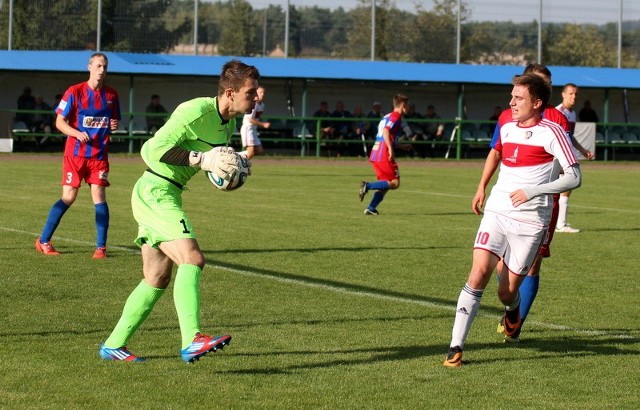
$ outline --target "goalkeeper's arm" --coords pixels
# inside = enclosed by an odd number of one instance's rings
[[[217,151],[226,154],[233,153],[233,148],[229,147],[217,147],[207,152],[191,151],[186,150],[179,147],[173,147],[163,154],[160,160],[161,162],[172,165],[198,167],[202,167],[205,157],[214,156]]]

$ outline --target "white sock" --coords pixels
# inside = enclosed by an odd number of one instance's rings
[[[456,309],[456,314],[454,324],[452,331],[452,339],[449,347],[460,346],[462,349],[471,326],[478,312],[483,292],[483,290],[475,289],[465,285],[460,294],[459,297]]]
[[[561,228],[565,226],[567,217],[569,197],[561,195],[558,203],[559,205],[559,213],[557,222],[556,226],[557,228]]]

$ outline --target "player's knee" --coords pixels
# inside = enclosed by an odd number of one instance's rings
[[[201,269],[204,268],[205,262],[206,262],[203,253],[199,251],[195,251],[191,253],[189,263],[193,265],[195,265],[201,268]]]
[[[400,181],[397,179],[393,179],[395,180],[388,181],[388,189],[393,189],[391,190],[398,189],[400,186]]]

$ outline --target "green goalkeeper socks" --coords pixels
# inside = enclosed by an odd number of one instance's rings
[[[156,302],[161,297],[165,290],[151,287],[142,280],[139,285],[135,288],[126,301],[121,317],[108,339],[104,343],[105,347],[112,348],[117,348],[126,346],[129,339],[148,316]]]
[[[199,307],[200,298],[199,289],[199,282],[202,269],[195,265],[187,264],[183,264],[178,266],[174,284],[174,301],[182,335],[182,349],[186,348],[193,340],[196,333],[200,331],[200,322],[199,318],[200,314]]]

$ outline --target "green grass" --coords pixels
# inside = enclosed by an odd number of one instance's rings
[[[629,163],[584,163],[584,185],[572,195],[569,222],[583,229],[582,234],[556,234],[551,257],[543,263],[540,292],[518,346],[501,344],[495,329],[501,311],[492,280],[465,348],[465,365],[460,369],[443,368],[442,361],[450,339],[455,303],[470,267],[472,241],[480,220],[469,209],[483,163],[401,160],[402,188],[389,194],[380,207],[381,217],[365,217],[357,197],[358,182],[374,175],[365,160],[296,160],[257,158],[246,186],[233,193],[216,192],[199,174],[184,195],[185,207],[196,228],[208,263],[201,281],[203,331],[233,334],[234,340],[224,351],[207,356],[194,365],[186,365],[179,359],[180,337],[170,288],[128,345],[132,351],[151,360],[143,364],[102,362],[96,351],[115,325],[127,296],[141,279],[141,259],[132,241],[138,231],[129,206],[130,190],[145,166],[138,157],[113,156],[108,197],[111,213],[108,260],[91,260],[94,239],[93,208],[86,185],[53,237],[61,257],[46,257],[33,251],[33,242],[43,226],[49,207],[59,196],[61,155],[0,155],[0,408],[407,408],[459,408],[628,409],[640,407],[640,320],[638,316],[638,286],[640,165]]]

